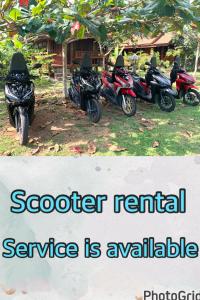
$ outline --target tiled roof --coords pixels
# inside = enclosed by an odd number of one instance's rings
[[[135,45],[134,42],[129,40],[128,42],[124,44],[124,47],[127,48],[151,48],[156,47],[169,45],[171,42],[173,38],[174,34],[172,33],[163,33],[156,37],[142,38],[138,38],[134,36],[135,41]]]

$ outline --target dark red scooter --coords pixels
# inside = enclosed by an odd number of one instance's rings
[[[121,107],[125,115],[130,116],[131,116],[135,115],[136,111],[136,95],[133,90],[133,80],[131,74],[129,74],[127,70],[125,70],[124,64],[124,60],[123,56],[120,55],[117,59],[116,63],[114,67],[113,73],[110,73],[106,71],[103,71],[102,76],[102,80],[103,84],[101,92],[101,96],[113,104],[114,104]]]
[[[172,85],[175,81],[176,83],[176,87],[178,94],[179,99],[183,98],[183,102],[189,105],[195,106],[199,104],[200,100],[200,94],[198,90],[198,87],[194,85],[196,81],[196,79],[185,71],[182,67],[181,69],[180,57],[176,57],[174,61],[174,64],[170,75]]]

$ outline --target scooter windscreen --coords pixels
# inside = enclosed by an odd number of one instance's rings
[[[181,66],[181,60],[179,56],[176,56],[174,60],[174,64],[178,67],[180,68]]]
[[[82,63],[81,61],[80,71],[81,75],[86,75],[90,72],[92,71],[92,61],[90,56],[86,53],[83,58]]]
[[[150,61],[151,67],[156,68],[157,68],[157,61],[156,57],[152,57]]]
[[[119,55],[117,58],[116,62],[114,67],[117,68],[124,68],[125,67],[124,58],[122,55]]]
[[[116,74],[117,75],[122,77],[125,77],[127,75],[127,71],[125,70],[125,66],[124,57],[121,55],[120,54],[117,58],[113,71],[113,81]]]
[[[18,52],[14,54],[11,60],[10,69],[9,74],[8,75],[9,79],[18,80],[18,81],[25,80],[29,77],[29,73],[25,59],[22,53]]]
[[[185,70],[181,68],[181,60],[179,56],[176,56],[174,60],[174,64],[170,74],[171,83],[173,84],[177,79],[179,73],[185,73]]]

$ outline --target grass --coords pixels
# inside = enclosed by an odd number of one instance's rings
[[[178,100],[176,110],[172,113],[163,113],[157,106],[143,102],[138,102],[138,111],[135,117],[128,118],[117,108],[107,104],[103,104],[103,114],[102,119],[99,124],[94,125],[89,122],[86,116],[71,105],[62,103],[62,84],[44,80],[36,83],[37,88],[36,115],[33,125],[30,131],[30,144],[26,147],[20,146],[15,132],[11,129],[7,119],[7,115],[5,103],[0,101],[0,154],[3,155],[76,155],[115,155],[154,156],[195,155],[200,154],[200,106],[194,107],[190,107],[183,104],[181,100]],[[0,91],[0,100],[3,100],[3,95]],[[200,72],[197,77],[200,81]]]
[[[139,126],[138,122],[130,122],[130,120],[125,120],[123,127],[121,120],[116,120],[115,124],[113,124],[111,128],[113,134],[112,142],[122,147],[127,148],[126,155],[133,155],[187,155],[198,154],[200,151],[200,131],[199,133],[200,125],[199,117],[200,113],[199,108],[192,108],[184,107],[179,103],[175,113],[167,114],[160,112],[158,108],[153,107],[149,107],[142,112],[143,118],[151,119],[154,123],[154,127],[149,129],[144,129]],[[157,146],[152,147],[155,142]],[[141,133],[139,128],[141,128]]]

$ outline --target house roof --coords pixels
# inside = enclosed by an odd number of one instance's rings
[[[156,37],[150,37],[146,38],[146,37],[141,38],[133,37],[136,41],[135,46],[133,42],[134,41],[129,40],[128,42],[124,44],[124,47],[127,49],[134,48],[138,49],[147,48],[153,48],[163,46],[168,46],[171,42],[173,38],[174,34],[172,33],[162,33]]]
[[[124,48],[126,49],[130,49],[134,48],[137,49],[150,48],[154,48],[163,46],[167,46],[171,43],[174,36],[174,33],[162,33],[155,37],[141,37],[133,36],[133,39],[130,40],[124,43]],[[48,39],[52,39],[48,36],[49,35],[43,34],[41,35],[34,40],[36,41]],[[86,40],[91,38],[93,37],[87,36],[82,40]],[[75,41],[78,39],[72,39],[67,42],[70,43]]]

